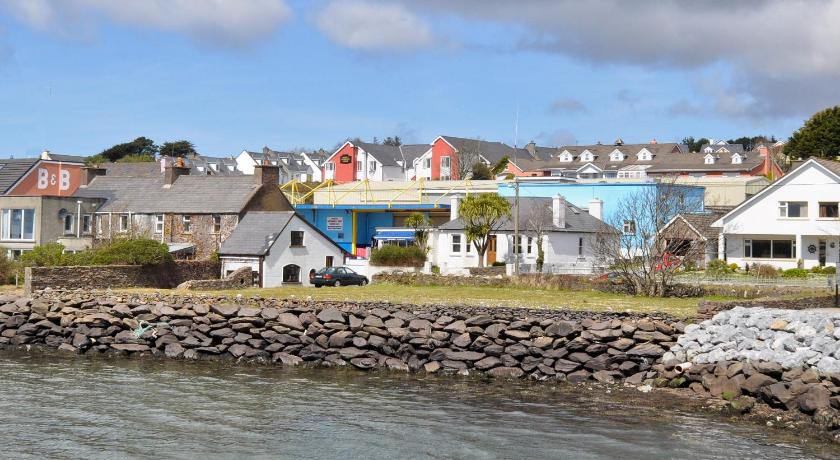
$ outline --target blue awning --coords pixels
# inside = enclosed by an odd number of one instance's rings
[[[382,240],[415,240],[415,232],[411,230],[378,230],[374,236],[375,239]]]

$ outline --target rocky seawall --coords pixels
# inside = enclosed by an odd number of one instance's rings
[[[496,377],[569,380],[573,382],[594,379],[605,382],[627,380],[638,383],[656,376],[653,366],[685,328],[680,321],[667,317],[518,309],[397,305],[386,303],[325,302],[287,300],[217,298],[198,296],[115,295],[72,293],[43,293],[30,297],[0,296],[0,345],[13,347],[41,345],[72,353],[111,353],[158,356],[179,359],[241,359],[296,365],[352,366],[364,370],[378,367],[417,372],[481,373]]]

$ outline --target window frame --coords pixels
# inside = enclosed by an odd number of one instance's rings
[[[212,217],[212,232],[217,235],[221,233],[222,225],[222,218],[221,214],[213,214]]]
[[[784,219],[788,219],[805,220],[809,218],[809,203],[806,201],[779,201],[779,218]],[[800,214],[799,216],[790,216],[791,204],[795,204],[799,206]]]
[[[746,238],[743,240],[744,252],[744,258],[749,259],[772,260],[795,260],[797,257],[797,247],[795,239],[764,239]],[[770,257],[764,257],[756,256],[754,251],[756,242],[760,242],[763,244],[769,241],[770,247]],[[776,251],[776,243],[790,243],[790,257],[778,257]]]
[[[35,241],[35,208],[4,208],[0,214],[2,217],[2,231],[0,234],[0,239],[7,241]],[[16,211],[20,214],[19,237],[13,237],[11,232],[12,228],[12,218]],[[29,236],[27,239],[27,224],[29,227]]]
[[[183,233],[192,233],[192,222],[191,215],[185,214],[181,216],[181,220],[182,228]]]
[[[818,219],[833,220],[840,219],[840,203],[836,202],[824,202],[820,201],[822,202],[818,202]],[[830,205],[833,206],[835,216],[823,216],[823,210],[826,205]]]
[[[302,230],[290,230],[290,247],[305,247],[305,232]],[[297,244],[295,243],[297,239]]]
[[[130,225],[130,214],[120,214],[118,220],[118,226],[119,232],[124,233],[129,231]]]
[[[364,172],[364,161],[362,160],[356,160],[356,172]]]
[[[63,233],[65,236],[70,235],[75,235],[75,228],[76,224],[75,220],[75,214],[69,213],[64,216],[62,225],[63,229]],[[67,227],[69,222],[69,228]]]
[[[82,215],[81,229],[81,233],[85,235],[89,235],[93,233],[93,221],[94,217],[91,213],[87,213]]]
[[[578,241],[578,254],[579,258],[584,256],[584,238],[579,236]]]
[[[328,171],[335,171],[335,163],[331,161],[327,162],[326,161],[325,170]]]
[[[452,234],[451,237],[451,249],[452,253],[461,253],[462,236],[459,234]]]
[[[633,220],[626,219],[623,223],[622,228],[622,233],[625,235],[635,235],[636,233],[636,222]]]
[[[442,169],[447,168],[445,169],[450,169],[451,167],[451,157],[447,155],[443,156],[441,156],[440,161],[440,168]],[[443,163],[445,162],[446,164]]]
[[[164,214],[155,214],[155,234],[163,234],[163,233],[165,229],[165,219]]]

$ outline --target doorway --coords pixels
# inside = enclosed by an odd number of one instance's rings
[[[818,254],[819,266],[821,267],[825,266],[826,262],[826,241],[824,240],[819,240],[818,245]]]
[[[487,256],[486,266],[492,266],[496,262],[497,248],[497,239],[496,235],[490,235],[488,239]]]

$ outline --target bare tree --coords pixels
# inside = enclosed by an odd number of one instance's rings
[[[457,179],[462,180],[469,178],[472,172],[473,166],[478,162],[483,162],[481,150],[481,140],[467,140],[459,147],[454,163],[452,166],[457,174]]]
[[[525,221],[525,228],[526,232],[534,237],[536,244],[537,251],[536,268],[537,272],[542,272],[545,258],[545,254],[543,244],[545,238],[552,226],[552,211],[550,201],[538,204],[530,209]],[[522,247],[516,245],[514,247]]]
[[[705,254],[705,244],[688,225],[675,225],[675,218],[681,214],[698,212],[702,207],[702,197],[691,194],[691,188],[676,185],[669,179],[658,184],[624,196],[619,200],[615,209],[605,220],[609,228],[598,235],[593,244],[597,258],[612,262],[612,270],[618,274],[630,292],[637,295],[656,296],[666,296],[677,272],[683,268],[685,261],[693,261]]]

